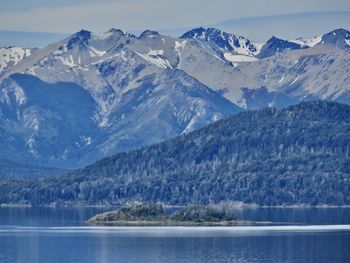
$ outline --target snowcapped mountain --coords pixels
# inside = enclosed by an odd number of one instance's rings
[[[37,164],[72,168],[85,165],[107,155],[162,141],[182,133],[186,133],[241,110],[241,109],[178,67],[181,42],[152,31],[146,31],[138,37],[113,29],[102,35],[96,35],[88,31],[83,30],[65,39],[40,50],[20,63],[4,70],[0,88],[0,119],[1,153],[8,159]]]
[[[200,27],[195,29],[194,29],[187,32],[182,35],[181,38],[186,39],[195,39],[211,44],[215,48],[222,50],[231,52],[235,52],[239,54],[248,55],[254,55],[258,53],[258,48],[248,39],[242,36],[238,36],[223,31],[215,28],[206,28]]]
[[[187,32],[178,39],[148,29],[138,37],[113,28],[102,35],[83,30],[41,49],[29,50],[25,49],[1,50],[7,54],[0,70],[0,154],[7,159],[44,166],[58,166],[64,168],[73,168],[85,165],[105,156],[159,142],[180,134],[186,133],[243,109],[254,109],[273,105],[281,107],[304,100],[315,99],[333,100],[350,103],[350,55],[348,47],[349,35],[347,30],[336,30],[313,39],[288,41],[273,37],[264,44],[255,44],[245,38],[214,29],[197,28]]]
[[[213,49],[219,53],[221,57],[227,61],[234,63],[239,62],[248,62],[256,60],[255,55],[259,54],[262,45],[260,44],[253,43],[248,39],[242,36],[238,36],[223,31],[215,28],[206,28],[200,27],[189,31],[183,34],[180,38],[187,39],[194,39],[208,45]]]
[[[350,68],[348,48],[340,48],[339,43],[347,42],[348,30],[335,30],[335,31],[303,41],[288,41],[273,37],[263,44],[256,54],[248,58],[235,52],[216,55],[226,61],[220,61],[219,58],[215,59],[202,55],[194,67],[191,61],[183,60],[182,68],[187,72],[231,101],[245,109],[260,108],[270,105],[281,107],[307,99],[326,99],[349,103],[350,81],[348,77],[348,72]],[[231,63],[226,63],[230,57],[242,56],[242,60],[236,60]],[[330,36],[334,36],[333,41],[327,40]],[[199,35],[191,32],[192,37]]]
[[[347,50],[342,50],[334,46],[318,45],[312,48],[288,51],[259,61],[248,65],[241,65],[240,69],[241,75],[248,77],[246,82],[251,84],[242,89],[241,101],[245,104],[247,108],[260,108],[261,106],[272,105],[282,107],[288,104],[293,104],[303,100],[312,100],[319,99],[350,103],[350,82],[349,78],[350,62],[350,54]],[[241,76],[237,75],[233,78],[239,80]]]
[[[312,47],[318,44],[322,41],[322,35],[318,36],[316,36],[312,38],[308,39],[299,38],[292,40],[288,40],[291,42],[298,44],[304,48],[307,48]]]
[[[312,47],[316,45],[322,45],[326,44],[330,45],[334,45],[342,49],[346,49],[350,48],[350,31],[349,31],[345,29],[337,29],[323,35],[316,36],[312,38],[308,39],[299,38],[295,40],[290,40],[290,41],[303,46],[304,47]]]

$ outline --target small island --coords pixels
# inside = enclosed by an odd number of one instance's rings
[[[238,221],[231,210],[209,205],[208,206],[202,205],[190,205],[173,213],[166,213],[162,205],[158,204],[150,204],[144,205],[138,204],[120,208],[116,211],[107,212],[95,215],[87,221],[87,224],[109,226],[225,226],[248,225],[256,225],[256,222],[246,221]]]

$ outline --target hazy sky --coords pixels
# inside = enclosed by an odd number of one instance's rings
[[[290,14],[332,13],[334,18],[335,12],[348,11],[348,15],[341,18],[335,16],[338,20],[334,26],[345,27],[349,26],[350,16],[350,0],[113,0],[101,0],[97,1],[85,0],[0,0],[1,5],[0,12],[0,30],[63,33],[75,32],[83,28],[96,32],[103,32],[112,27],[120,28],[126,31],[137,32],[146,29],[152,29],[170,32],[202,25],[220,25],[224,21],[247,21],[246,18],[267,17]],[[310,24],[302,25],[311,29],[317,29],[320,20],[312,20]],[[273,29],[266,25],[264,33],[271,34]],[[247,34],[253,35],[254,26],[249,26]],[[260,27],[257,23],[255,28]],[[333,19],[329,17],[331,23]],[[319,27],[319,31],[324,29]]]

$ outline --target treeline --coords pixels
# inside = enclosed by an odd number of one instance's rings
[[[181,204],[196,203],[200,204],[217,203],[223,200],[231,200],[262,205],[293,205],[298,204],[321,205],[350,205],[350,106],[336,103],[316,101],[303,103],[280,110],[269,108],[261,110],[243,112],[199,130],[162,143],[103,159],[85,168],[74,172],[67,176],[28,181],[8,180],[1,181],[0,190],[0,203],[30,203],[34,205],[63,204],[114,205],[130,201],[161,202],[169,204]]]

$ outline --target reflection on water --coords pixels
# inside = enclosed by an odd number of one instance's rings
[[[82,225],[89,218],[95,214],[103,212],[109,210],[105,208],[18,208],[4,207],[0,209],[0,225],[10,225],[33,226],[71,226]]]
[[[204,226],[203,227],[197,226],[176,226],[172,227],[168,226],[162,226],[156,227],[152,226],[146,227],[135,226],[137,227],[119,226],[84,226],[62,227],[38,227],[16,226],[0,226],[0,234],[4,235],[25,234],[48,234],[52,235],[59,234],[97,234],[125,236],[125,235],[129,237],[134,236],[138,237],[143,236],[185,237],[206,236],[220,236],[255,235],[276,235],[288,234],[297,232],[308,233],[343,231],[350,231],[350,225],[286,225],[252,226],[235,226],[231,227],[221,226],[212,227]]]
[[[0,262],[26,262],[31,263],[42,262],[49,263],[80,262],[215,262],[350,262],[350,230],[349,209],[303,209],[262,209],[259,214],[256,210],[240,210],[243,214],[252,216],[248,219],[272,220],[277,219],[294,225],[253,227],[237,227],[231,228],[217,227],[213,228],[183,227],[150,227],[146,228],[104,227],[86,227],[83,222],[92,215],[102,210],[100,209],[30,209],[0,208]],[[327,225],[315,226],[314,222]],[[335,226],[334,224],[348,224]],[[312,213],[316,218],[311,218]]]

